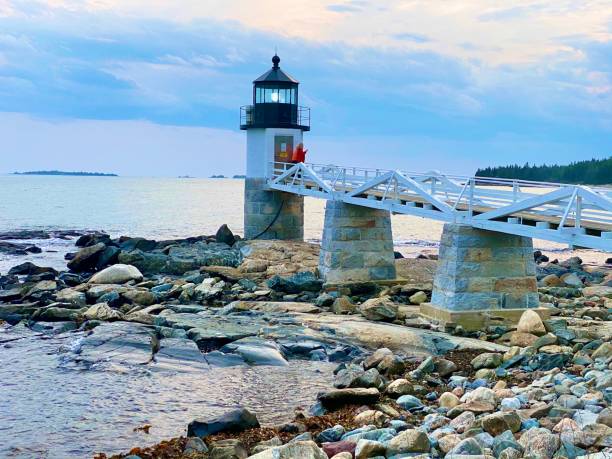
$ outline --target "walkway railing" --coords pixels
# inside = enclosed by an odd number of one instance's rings
[[[554,241],[580,246],[612,251],[612,189],[600,187],[482,177],[466,177],[442,174],[436,171],[421,173],[398,170],[373,169],[304,163],[275,163],[271,165],[272,176],[268,183],[271,188],[301,195],[338,200],[357,205],[388,210],[397,213],[415,215],[449,222],[462,223],[480,228]]]

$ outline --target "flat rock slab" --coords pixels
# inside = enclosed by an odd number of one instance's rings
[[[195,342],[185,338],[164,338],[159,343],[158,350],[154,357],[155,368],[171,369],[180,371],[197,370],[208,368],[209,366],[206,359],[197,346]]]
[[[314,315],[298,313],[294,315],[306,325],[315,329],[332,329],[336,335],[358,345],[373,349],[385,347],[395,352],[399,352],[409,355],[424,355],[441,354],[451,350],[480,350],[494,352],[504,352],[509,349],[505,346],[475,339],[458,337],[444,333],[407,327],[393,324],[369,321],[357,315],[341,316],[326,313]]]
[[[104,323],[95,328],[92,334],[82,339],[80,348],[74,357],[75,361],[92,365],[105,362],[132,365],[145,365],[151,361],[153,352],[153,336],[150,328],[139,324],[125,322]]]
[[[277,302],[255,301],[236,301],[231,303],[228,306],[237,311],[244,310],[251,310],[275,313],[285,313],[289,312],[302,313],[310,313],[315,314],[323,311],[319,308],[311,303],[295,302]]]

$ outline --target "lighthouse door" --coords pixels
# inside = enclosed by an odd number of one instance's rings
[[[288,136],[279,135],[275,136],[274,157],[274,163],[286,163],[290,162],[293,152],[293,136]]]

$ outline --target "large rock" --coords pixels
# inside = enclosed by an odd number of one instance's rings
[[[284,366],[289,364],[282,355],[278,346],[274,342],[255,337],[249,337],[237,340],[224,346],[220,350],[221,352],[238,354],[248,363],[254,365],[265,365]]]
[[[295,293],[301,293],[307,291],[316,292],[320,291],[323,283],[320,279],[316,278],[312,272],[300,272],[292,276],[288,277],[275,276],[268,281],[268,286],[274,290],[292,294]]]
[[[235,243],[236,239],[233,233],[225,223],[217,231],[215,237],[216,241],[220,243],[224,243],[231,246]]]
[[[113,309],[109,307],[107,303],[98,303],[88,308],[86,312],[83,315],[86,319],[93,320],[109,321],[118,320],[122,320],[123,316],[120,312]]]
[[[517,331],[523,333],[529,333],[538,336],[544,335],[546,333],[546,329],[538,313],[532,310],[527,309],[521,316],[517,326]]]
[[[429,439],[426,433],[420,430],[414,429],[408,429],[400,433],[389,441],[387,451],[389,455],[407,453],[428,453],[431,447]]]
[[[139,282],[143,279],[143,275],[135,266],[123,264],[115,264],[97,273],[88,281],[93,284],[122,284],[131,281]]]
[[[68,262],[67,265],[70,270],[77,272],[81,272],[91,270],[97,263],[99,255],[103,252],[106,247],[104,243],[97,243],[97,244],[84,248],[77,252],[73,259]]]
[[[597,296],[609,298],[612,298],[612,287],[608,286],[601,285],[592,286],[583,288],[582,291],[583,295],[587,297],[593,296]]]
[[[195,419],[189,423],[187,434],[190,437],[196,436],[202,438],[221,432],[239,432],[250,429],[261,427],[255,415],[245,408],[240,407],[218,416],[214,416],[207,418],[199,418]]]
[[[524,448],[524,456],[533,456],[545,459],[552,459],[560,444],[559,436],[553,434],[546,429],[540,428],[532,428],[523,434],[519,440],[519,444]]]
[[[280,446],[271,448],[257,454],[248,457],[250,459],[328,459],[327,454],[312,441],[296,441]]]
[[[377,402],[380,396],[379,390],[375,388],[346,388],[344,389],[337,389],[319,395],[318,399],[325,407],[332,408],[338,407],[350,404],[368,404]]]
[[[11,275],[32,275],[50,273],[57,276],[57,272],[55,269],[48,267],[40,267],[30,262],[25,262],[9,269],[8,274]]]
[[[384,296],[382,297],[369,299],[359,306],[359,310],[366,319],[374,321],[393,321],[397,316],[398,308],[388,296]]]

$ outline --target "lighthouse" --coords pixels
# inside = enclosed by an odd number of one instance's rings
[[[240,128],[247,131],[247,143],[244,215],[244,226],[245,238],[293,240],[303,240],[303,222],[304,218],[303,197],[271,189],[267,185],[269,179],[274,176],[274,171],[278,170],[291,161],[293,152],[297,145],[303,142],[303,133],[310,130],[310,108],[299,106],[299,82],[280,68],[280,58],[276,54],[272,59],[272,68],[253,81],[253,93],[252,104],[241,107]]]

